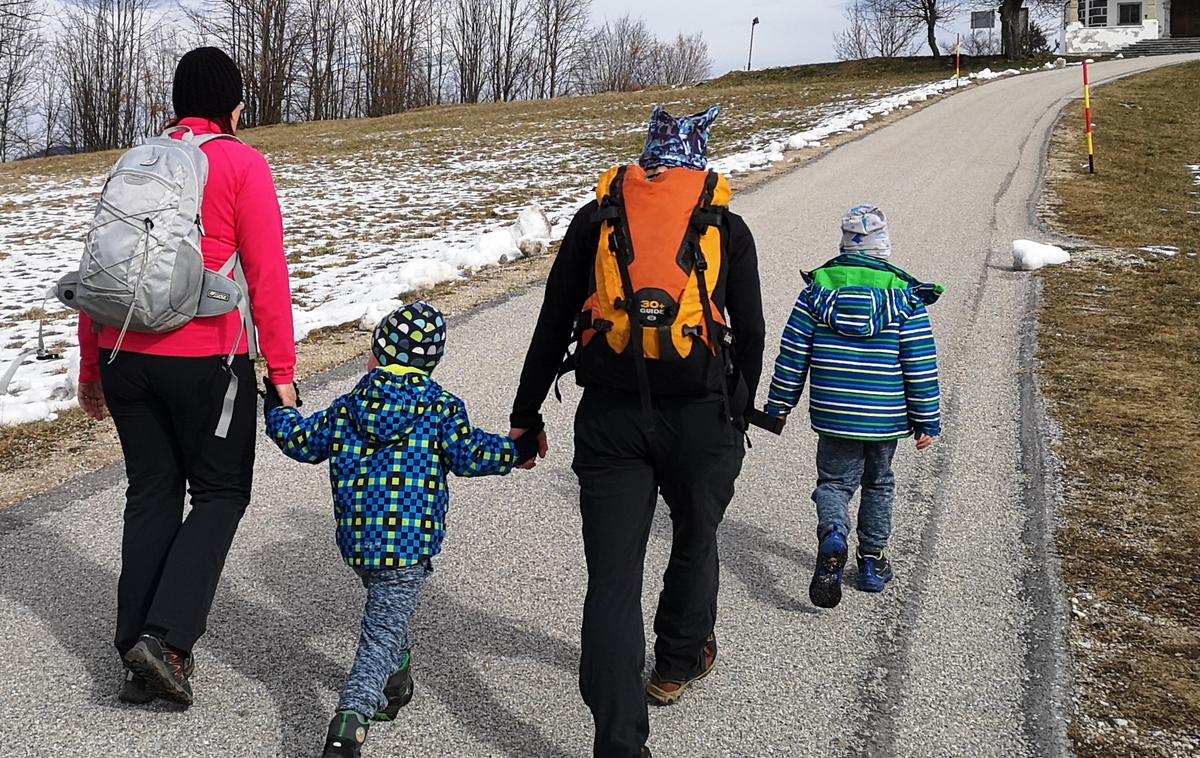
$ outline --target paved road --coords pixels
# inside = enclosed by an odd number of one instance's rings
[[[1046,515],[1039,492],[1041,439],[1028,380],[1033,279],[1010,271],[1010,240],[1034,234],[1031,209],[1047,137],[1059,107],[1076,94],[1080,71],[1071,69],[1000,81],[957,94],[736,200],[759,240],[770,334],[778,334],[805,269],[832,255],[841,212],[857,200],[872,199],[889,211],[898,263],[949,288],[933,312],[944,368],[948,436],[933,453],[919,456],[907,444],[898,458],[900,488],[893,553],[899,579],[883,597],[850,592],[836,612],[816,612],[806,600],[816,523],[810,501],[815,436],[797,423],[782,441],[758,435],[722,534],[721,661],[714,675],[679,706],[652,712],[652,747],[665,758],[713,756],[1038,756],[1059,754],[1063,738],[1058,576],[1045,556]],[[291,463],[263,443],[254,502],[244,522],[199,656],[198,703],[185,714],[123,707],[114,698],[120,667],[110,647],[123,484],[120,471],[107,469],[0,514],[0,754],[52,756],[313,756],[352,653],[361,595],[333,545],[325,470]],[[574,388],[563,406],[547,405],[553,457],[532,475],[456,483],[450,535],[416,623],[418,696],[399,723],[373,729],[370,756],[579,756],[587,755],[592,725],[575,689],[579,617],[585,583],[573,476],[568,469]],[[477,423],[501,430],[540,296],[533,290],[454,321],[441,381],[468,397]],[[669,526],[661,517],[652,532],[645,606],[651,610],[668,549]],[[314,406],[350,386],[357,368],[345,367],[306,389]],[[1159,58],[1096,65],[1098,81],[1173,61]]]

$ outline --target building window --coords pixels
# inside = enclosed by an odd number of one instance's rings
[[[1140,25],[1142,22],[1142,3],[1122,3],[1118,5],[1119,11],[1119,23],[1122,25]]]
[[[1088,7],[1087,24],[1090,27],[1103,27],[1108,25],[1108,10],[1109,0],[1087,0]]]

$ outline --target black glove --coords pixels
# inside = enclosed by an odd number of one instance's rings
[[[517,466],[523,465],[536,457],[540,450],[539,441],[539,436],[544,430],[544,425],[540,424],[527,430],[514,440],[518,455]]]
[[[268,412],[283,405],[282,400],[274,383],[265,376],[263,380],[265,389],[260,394],[263,398],[264,410],[264,414],[270,413]]]
[[[785,426],[787,420],[786,416],[774,416],[766,413],[758,409],[751,409],[747,414],[746,418],[749,423],[776,435],[781,435]]]
[[[265,389],[259,392],[260,396],[263,397],[264,407],[264,414],[269,413],[272,409],[284,406],[282,400],[275,385],[268,377],[264,376],[263,381]],[[303,403],[300,397],[300,389],[298,384],[293,384],[296,394],[296,408],[302,407]]]

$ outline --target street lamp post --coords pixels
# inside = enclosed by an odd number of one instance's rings
[[[760,19],[756,17],[752,20],[751,30],[749,51],[747,67],[747,71],[751,71],[752,63],[753,47],[755,27],[760,23]]]

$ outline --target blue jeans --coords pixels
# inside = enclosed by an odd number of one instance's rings
[[[812,495],[818,513],[818,540],[822,539],[835,529],[845,536],[850,533],[849,502],[860,486],[862,490],[857,529],[860,554],[875,554],[885,550],[890,537],[895,480],[891,465],[897,446],[897,440],[876,442],[844,439],[820,434],[817,449],[818,484]]]
[[[415,566],[398,569],[358,571],[367,593],[357,654],[348,680],[340,696],[338,710],[351,710],[368,719],[385,706],[388,700],[383,692],[387,679],[399,670],[410,649],[408,633],[420,589],[432,569],[427,561]]]

